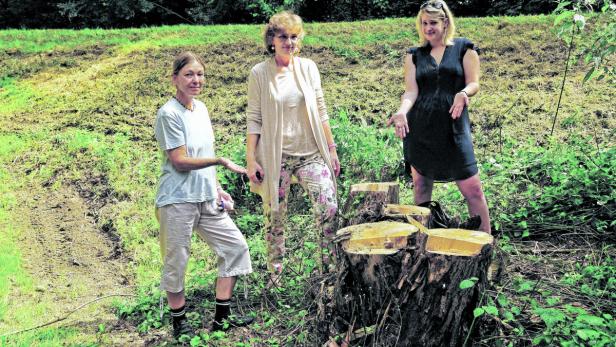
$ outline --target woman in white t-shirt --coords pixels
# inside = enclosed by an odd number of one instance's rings
[[[217,184],[215,166],[220,165],[236,173],[245,174],[246,170],[226,158],[214,156],[214,134],[206,106],[194,98],[201,93],[204,82],[204,65],[200,58],[191,52],[184,52],[175,58],[172,79],[177,94],[158,110],[155,128],[156,139],[164,155],[162,168],[156,200],[156,212],[160,225],[160,244],[164,263],[160,289],[166,291],[171,313],[174,337],[194,334],[186,318],[185,311],[184,278],[190,251],[191,236],[193,229],[206,241],[218,256],[219,276],[216,282],[216,308],[212,330],[224,330],[229,327],[244,326],[252,322],[252,317],[229,318],[229,304],[237,276],[252,273],[250,257],[245,239],[224,209],[233,204],[232,197]]]

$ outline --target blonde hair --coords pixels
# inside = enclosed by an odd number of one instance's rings
[[[447,25],[443,38],[443,45],[452,45],[455,34],[455,26],[453,14],[447,5],[443,0],[429,0],[422,4],[416,19],[416,29],[418,33],[420,41],[420,45],[425,45],[428,43],[423,33],[422,26],[422,15],[425,14],[432,18],[437,18],[443,21],[446,21]]]
[[[302,18],[290,11],[282,11],[272,16],[264,29],[264,41],[266,50],[271,54],[275,53],[273,42],[274,36],[279,32],[284,30],[291,34],[296,34],[299,38],[297,45],[298,51],[301,46],[301,41],[305,35]]]

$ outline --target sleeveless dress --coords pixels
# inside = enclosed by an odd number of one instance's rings
[[[465,179],[475,175],[478,171],[477,165],[473,149],[468,112],[466,106],[457,121],[452,119],[449,111],[455,95],[466,86],[463,65],[463,57],[467,49],[478,50],[470,40],[463,38],[456,38],[453,45],[446,46],[441,63],[437,65],[435,59],[430,55],[431,47],[429,43],[425,46],[411,48],[406,52],[413,55],[412,60],[416,67],[416,79],[418,86],[418,96],[413,106],[407,115],[410,132],[404,139],[403,144],[405,163],[408,169],[412,166],[422,175],[440,182],[446,182]]]

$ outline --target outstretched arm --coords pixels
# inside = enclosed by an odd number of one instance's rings
[[[416,67],[412,60],[412,54],[407,54],[405,58],[404,67],[405,91],[401,97],[401,103],[397,112],[388,119],[387,126],[394,125],[395,127],[395,133],[401,140],[409,133],[409,127],[407,122],[406,115],[412,107],[418,95],[418,86],[416,80]]]
[[[165,151],[168,157],[173,166],[177,171],[184,172],[205,168],[214,165],[221,165],[230,170],[237,173],[244,174],[246,173],[246,169],[236,164],[229,159],[223,157],[209,158],[202,157],[200,158],[195,158],[187,156],[186,147],[185,145]]]

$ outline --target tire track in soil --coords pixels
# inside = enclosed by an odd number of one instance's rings
[[[48,311],[37,320],[41,324],[63,316],[77,307],[98,297],[113,294],[133,294],[134,289],[131,285],[131,275],[126,265],[128,261],[122,253],[118,238],[106,228],[98,229],[95,218],[97,213],[73,186],[63,186],[56,190],[43,188],[20,192],[18,199],[23,202],[15,213],[27,220],[25,224],[30,226],[20,236],[19,244],[21,249],[24,270],[29,274],[34,281],[36,290],[35,297],[11,293],[14,301],[26,305],[36,303],[53,303]],[[75,327],[83,334],[95,336],[98,331],[99,324],[104,324],[106,331],[99,342],[105,345],[143,345],[144,341],[135,330],[133,326],[117,319],[110,302],[114,300],[110,298],[92,304],[74,313],[67,319],[51,326]]]

